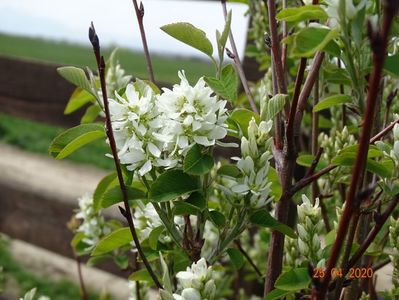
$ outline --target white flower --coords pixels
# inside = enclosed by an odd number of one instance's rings
[[[78,199],[79,203],[79,209],[75,216],[78,219],[82,219],[82,223],[77,230],[77,232],[82,232],[85,236],[82,241],[89,245],[89,249],[96,245],[102,237],[110,232],[110,228],[106,224],[104,219],[99,212],[95,212],[93,206],[93,198],[89,194],[85,194]]]
[[[140,85],[140,91],[137,90],[133,84],[128,84],[125,93],[125,97],[121,97],[119,94],[115,93],[116,99],[111,99],[109,104],[112,124],[116,143],[119,153],[120,162],[127,165],[127,169],[132,171],[137,170],[141,177],[150,171],[153,166],[174,166],[178,162],[172,160],[168,157],[162,155],[164,143],[155,138],[155,135],[162,126],[161,118],[155,102],[156,100],[155,94],[151,87],[140,81],[135,82]]]
[[[181,294],[184,300],[202,300],[201,295],[199,291],[193,288],[187,288],[182,291],[182,294]]]
[[[158,139],[168,144],[168,149],[173,153],[184,154],[193,143],[197,143],[206,147],[215,145],[218,140],[222,139],[226,136],[227,132],[225,121],[227,118],[225,106],[227,101],[218,101],[216,96],[210,96],[214,93],[209,87],[205,86],[205,81],[201,77],[193,88],[186,79],[184,71],[178,73],[181,80],[179,85],[174,85],[172,90],[164,88],[164,93],[157,97],[157,103],[159,110],[163,112],[164,116],[164,125],[163,130],[155,134]]]
[[[355,5],[352,0],[346,0],[342,2],[346,3],[345,4],[345,16],[347,20],[352,20],[357,14],[366,4],[368,0],[362,0],[359,4]],[[333,18],[342,22],[345,22],[345,20],[340,20],[340,0],[326,0],[325,2],[327,5],[326,11],[330,18]]]

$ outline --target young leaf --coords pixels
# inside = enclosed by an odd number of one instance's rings
[[[237,91],[238,79],[234,68],[231,64],[227,64],[222,70],[220,79],[213,77],[205,77],[204,80],[213,91],[218,95],[224,99],[226,99],[232,102],[236,101],[237,97]]]
[[[244,258],[240,251],[238,249],[234,248],[230,248],[226,250],[235,269],[238,270],[244,265]]]
[[[352,102],[352,98],[350,95],[338,94],[337,95],[333,95],[325,98],[323,99],[313,107],[313,112],[317,112],[331,107],[337,105],[341,104],[350,103]]]
[[[203,152],[204,148],[197,144],[194,144],[188,151],[183,163],[183,168],[184,172],[189,174],[196,175],[202,175],[208,173],[212,168],[214,164],[213,157],[208,154]]]
[[[101,207],[101,200],[105,192],[112,186],[114,186],[119,185],[116,173],[112,173],[101,179],[101,180],[98,184],[94,192],[93,197],[93,207],[96,213]]]
[[[226,43],[231,29],[230,30],[231,26],[232,11],[230,10],[227,15],[225,25],[222,34],[220,34],[217,30],[217,40],[218,46],[219,58],[222,63],[223,59],[223,56]]]
[[[226,221],[226,220],[225,216],[221,213],[215,210],[211,210],[213,211],[209,211],[209,216],[212,222],[219,228],[223,227],[225,225]]]
[[[101,110],[100,106],[96,104],[92,104],[94,105],[89,106],[84,114],[81,119],[81,124],[85,124],[94,122],[97,118]]]
[[[368,158],[366,167],[367,171],[371,172],[381,177],[382,178],[386,178],[391,176],[392,174],[392,169],[387,167],[387,166],[372,159]],[[339,166],[347,166],[352,167],[355,161],[356,155],[356,153],[352,152],[343,152],[345,153],[341,153],[332,160],[332,164]]]
[[[119,184],[118,185],[107,189],[104,193],[101,200],[101,206],[102,208],[106,208],[123,201],[123,195],[121,190]],[[131,200],[142,199],[146,197],[146,194],[141,190],[136,188],[130,187],[126,187],[127,189],[128,196],[128,200]]]
[[[283,94],[277,94],[271,98],[267,103],[266,110],[265,108],[264,117],[262,113],[262,115],[261,119],[264,120],[273,120],[276,115],[280,112],[281,112],[284,107],[285,103],[286,103],[287,95]]]
[[[275,169],[271,167],[269,167],[268,177],[268,181],[272,183],[271,187],[271,195],[274,196],[274,200],[277,201],[279,200],[282,194],[282,186],[280,182],[280,179]]]
[[[236,165],[228,164],[227,165],[223,165],[218,169],[217,174],[219,175],[226,176],[234,178],[237,178],[242,176],[242,172],[241,171]]]
[[[289,295],[293,293],[292,292],[276,289],[275,289],[268,293],[264,300],[273,300],[284,299],[284,297]]]
[[[285,8],[276,15],[277,20],[281,21],[285,21],[289,23],[297,23],[302,21],[315,20],[319,20],[323,21],[327,19],[328,16],[324,9],[317,5],[305,5],[305,6]]]
[[[83,89],[79,87],[77,87],[72,94],[64,111],[64,114],[69,114],[75,111],[84,105],[91,102],[95,102],[95,97],[90,93]]]
[[[50,145],[49,150],[50,154],[57,159],[62,159],[69,155],[81,147],[97,139],[105,137],[105,133],[103,125],[99,124],[82,124],[75,127],[68,129],[59,135],[54,139]]]
[[[169,35],[182,42],[206,54],[211,57],[213,53],[213,48],[211,43],[206,36],[205,32],[197,28],[189,23],[182,22],[178,23],[174,23],[162,26],[161,29],[162,30]]]
[[[151,186],[149,198],[156,202],[161,202],[173,200],[182,195],[195,191],[199,190],[199,188],[197,180],[189,175],[180,170],[169,170],[160,175]]]
[[[162,268],[163,274],[162,279],[164,287],[165,290],[171,293],[172,293],[173,289],[172,288],[172,283],[170,278],[168,265],[166,263],[160,251],[160,260]]]
[[[61,67],[57,68],[57,72],[64,78],[68,81],[80,88],[90,93],[91,94],[93,94],[91,87],[90,81],[87,78],[85,72],[81,69],[76,67],[70,66],[64,66],[66,67]]]
[[[148,239],[149,241],[149,245],[151,249],[156,250],[157,248],[159,236],[161,235],[165,228],[163,225],[162,225],[153,229],[149,235]]]
[[[132,273],[128,278],[131,281],[147,282],[148,283],[153,284],[153,281],[151,276],[148,272],[146,268],[142,268],[144,269],[141,269]]]
[[[296,235],[292,228],[286,225],[279,222],[274,218],[271,216],[269,212],[264,209],[262,209],[253,213],[249,218],[252,224],[259,226],[273,229],[278,231],[292,238],[296,238]]]
[[[94,249],[91,254],[92,256],[96,256],[105,254],[125,245],[129,244],[132,240],[132,236],[129,227],[124,227],[116,230],[104,237],[100,240]]]
[[[244,136],[248,137],[248,127],[249,123],[253,117],[255,119],[256,123],[259,123],[260,119],[259,115],[251,111],[246,109],[241,108],[233,111],[229,118],[238,124]]]
[[[309,277],[308,270],[307,268],[295,268],[281,274],[277,280],[274,286],[278,289],[286,291],[299,291],[308,287],[311,281],[311,278]]]
[[[338,57],[340,51],[339,46],[332,40],[340,35],[338,29],[333,29],[310,27],[305,27],[291,37],[286,40],[287,42],[292,41],[292,48],[291,55],[295,57],[311,57],[318,51],[324,50]]]

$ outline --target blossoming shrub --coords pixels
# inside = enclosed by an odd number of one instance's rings
[[[399,138],[397,84],[399,58],[397,44],[399,23],[394,17],[398,8],[396,1],[333,1],[277,4],[273,0],[247,2],[251,16],[250,37],[256,42],[247,50],[259,63],[264,75],[258,82],[247,84],[237,52],[226,49],[227,38],[235,49],[230,29],[232,14],[225,11],[226,24],[221,32],[217,31],[217,59],[212,45],[203,31],[187,23],[175,23],[161,27],[167,34],[203,52],[215,64],[215,77],[203,77],[193,84],[187,81],[184,70],[179,72],[180,81],[171,88],[159,87],[153,82],[127,76],[113,54],[106,64],[100,57],[99,39],[92,26],[89,33],[99,68],[99,74],[73,67],[59,67],[59,74],[77,86],[67,106],[67,112],[72,112],[89,103],[81,124],[60,134],[50,146],[50,154],[59,160],[95,139],[106,139],[110,146],[110,153],[103,153],[115,161],[116,171],[103,178],[92,195],[81,198],[79,210],[71,227],[76,234],[71,244],[79,255],[91,254],[90,265],[111,258],[123,269],[130,271],[131,299],[147,299],[153,286],[161,299],[301,299],[311,296],[315,299],[345,296],[349,299],[374,299],[377,292],[373,278],[376,270],[390,261],[394,265],[393,288],[381,293],[390,298],[398,296],[397,205],[399,198]],[[107,220],[101,215],[102,210],[119,204],[121,219]],[[215,155],[220,147],[236,153],[222,157]],[[245,91],[239,95],[239,76]],[[224,61],[226,54],[235,65]]]

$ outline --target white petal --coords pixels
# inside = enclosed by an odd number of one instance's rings
[[[147,147],[148,147],[148,151],[153,155],[158,158],[160,157],[161,153],[162,152],[158,149],[159,148],[152,143],[149,143]]]
[[[140,168],[139,172],[140,176],[142,176],[149,172],[150,170],[151,172],[152,166],[151,161],[149,160]]]

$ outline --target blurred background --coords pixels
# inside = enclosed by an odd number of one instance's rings
[[[117,58],[127,73],[143,79],[147,78],[145,61],[141,49],[141,40],[132,2],[127,0],[84,0],[55,1],[51,0],[0,0],[0,198],[0,299],[17,299],[30,289],[36,286],[39,294],[48,296],[52,299],[79,299],[77,264],[70,245],[72,234],[66,226],[77,206],[77,198],[86,193],[92,193],[100,179],[112,170],[113,161],[105,156],[109,151],[104,141],[91,144],[81,149],[64,161],[56,161],[48,156],[48,147],[53,138],[64,129],[79,124],[84,108],[70,115],[64,115],[64,108],[74,88],[57,74],[56,67],[66,65],[95,68],[95,62],[87,35],[90,22],[94,22],[105,56],[109,55],[114,48],[119,48]],[[171,85],[178,80],[177,71],[183,69],[191,82],[196,82],[201,75],[213,75],[214,71],[205,55],[175,40],[160,30],[160,26],[179,21],[189,22],[205,31],[209,39],[215,44],[215,30],[223,30],[224,22],[222,8],[219,1],[194,1],[144,0],[145,13],[144,22],[156,80],[164,85]],[[127,277],[111,264],[104,264],[98,269],[83,267],[82,271],[92,295],[90,299],[99,299],[98,294],[105,288],[113,299],[127,299]],[[244,55],[247,38],[248,19],[246,15],[247,6],[239,3],[228,3],[233,12],[232,28],[240,55]]]

